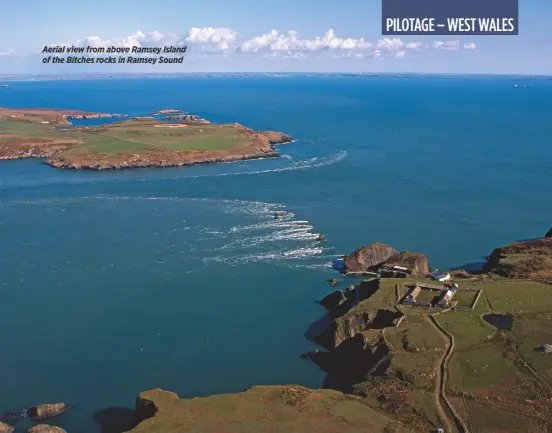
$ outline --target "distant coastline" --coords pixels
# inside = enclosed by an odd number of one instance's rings
[[[0,81],[7,82],[50,81],[65,81],[125,79],[151,79],[205,77],[347,77],[370,78],[374,77],[419,79],[426,78],[436,79],[443,78],[449,79],[453,78],[462,79],[488,79],[493,78],[537,80],[548,81],[552,80],[552,75],[532,74],[485,74],[429,73],[416,73],[366,72],[362,73],[344,72],[198,72],[168,73],[99,73],[77,74],[0,74]]]

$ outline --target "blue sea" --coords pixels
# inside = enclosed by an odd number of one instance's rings
[[[550,226],[552,214],[552,81],[501,77],[477,78],[443,77],[314,77],[200,77],[153,79],[15,82],[0,90],[0,106],[66,108],[139,115],[166,108],[181,109],[216,122],[237,122],[258,130],[278,130],[294,136],[297,142],[279,146],[282,158],[177,168],[98,172],[57,171],[38,160],[0,161],[0,413],[40,403],[64,401],[76,408],[52,422],[72,433],[117,433],[124,429],[108,425],[111,418],[131,412],[137,392],[159,386],[187,397],[239,391],[253,384],[298,384],[310,387],[322,387],[325,374],[298,355],[315,347],[303,334],[325,311],[315,302],[331,290],[325,280],[336,275],[330,264],[337,256],[378,240],[402,250],[425,252],[434,268],[442,269],[479,263],[494,247],[517,240],[542,236]],[[274,211],[285,209],[286,217],[274,220]],[[318,232],[328,237],[327,244],[316,243]]]

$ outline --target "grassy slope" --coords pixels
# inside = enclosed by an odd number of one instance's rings
[[[258,386],[241,393],[218,395],[206,398],[180,399],[173,394],[158,390],[153,390],[142,393],[140,397],[154,402],[158,409],[154,417],[146,420],[133,429],[131,433],[254,433],[306,433],[310,432],[331,433],[356,433],[362,431],[374,433],[384,432],[386,428],[396,427],[392,432],[405,433],[412,431],[365,405],[360,398],[348,396],[329,390],[319,390],[313,391],[297,386]]]
[[[436,369],[445,347],[443,338],[429,322],[428,315],[438,310],[397,305],[396,284],[407,284],[420,280],[382,279],[379,291],[357,305],[349,313],[373,312],[379,309],[399,309],[407,315],[399,327],[364,331],[365,337],[374,344],[383,336],[390,350],[390,362],[383,388],[371,381],[358,385],[366,388],[364,400],[329,391],[312,391],[297,387],[257,387],[245,393],[210,397],[206,399],[174,400],[164,404],[157,416],[135,428],[132,433],[168,432],[329,432],[384,431],[394,417],[414,426],[418,422],[437,426],[442,425],[435,404]],[[499,280],[494,282],[460,282],[460,288],[471,287],[473,291],[460,292],[459,300],[462,305],[470,304],[478,288],[484,290],[474,311],[443,311],[436,315],[438,322],[456,337],[454,354],[448,365],[447,393],[456,409],[473,432],[541,432],[551,427],[552,406],[546,382],[550,383],[552,368],[552,356],[536,352],[534,348],[546,342],[552,343],[552,286],[528,281]],[[482,316],[489,312],[514,314],[513,331],[500,331],[483,321]],[[377,386],[392,400],[398,397],[399,407],[394,408],[380,404],[370,390]],[[402,423],[396,432],[407,431]],[[397,380],[407,385],[396,388]],[[406,291],[403,287],[399,292],[399,299]],[[524,365],[526,360],[536,373]],[[415,408],[414,418],[408,407]]]
[[[80,148],[72,150],[72,153],[82,151],[107,153],[130,152],[146,152],[153,149],[175,151],[198,150],[209,150],[213,151],[234,149],[244,146],[248,143],[247,139],[241,135],[238,129],[231,127],[223,127],[207,125],[196,125],[183,128],[160,128],[152,126],[135,126],[131,124],[128,126],[114,127],[98,133],[77,132],[73,134],[83,139],[87,143]]]
[[[448,387],[453,403],[463,418],[470,422],[474,431],[496,431],[498,416],[506,431],[537,431],[543,428],[542,421],[550,414],[540,408],[534,412],[528,401],[546,401],[546,387],[524,364],[524,359],[536,370],[541,379],[552,385],[552,356],[536,352],[535,348],[545,343],[552,344],[552,286],[528,281],[501,280],[488,283],[468,281],[459,283],[461,288],[470,287],[473,291],[458,291],[458,305],[470,306],[479,288],[484,290],[474,311],[451,311],[438,314],[438,321],[455,336],[456,349],[449,364]],[[439,425],[431,393],[434,382],[435,363],[442,352],[443,340],[427,322],[427,315],[437,311],[421,307],[399,306],[406,316],[398,328],[388,328],[384,332],[387,343],[391,346],[393,357],[388,373],[404,378],[418,390],[409,394],[413,402],[423,408],[426,418]],[[382,280],[380,291],[369,299],[357,305],[353,311],[372,311],[378,308],[389,308],[395,284],[407,284],[420,279]],[[513,314],[515,319],[512,332],[499,332],[483,320],[481,316],[489,312]],[[478,397],[463,402],[462,393]],[[400,296],[404,295],[407,290],[401,289]]]
[[[531,282],[503,280],[491,283],[473,285],[484,290],[483,295],[473,312],[449,312],[438,315],[439,322],[455,336],[456,348],[449,365],[449,389],[452,394],[459,396],[463,393],[478,396],[485,399],[468,399],[465,404],[460,397],[454,400],[460,413],[465,414],[464,404],[467,408],[470,422],[476,431],[493,431],[501,425],[509,431],[537,431],[541,427],[531,414],[532,409],[527,402],[534,398],[542,399],[545,386],[524,366],[523,357],[532,365],[542,378],[550,382],[552,367],[552,357],[536,352],[534,348],[552,339],[552,332],[546,323],[552,324],[552,286]],[[492,311],[496,313],[512,313],[515,319],[512,332],[499,332],[482,319],[482,315]]]
[[[398,328],[387,328],[383,330],[373,330],[362,332],[366,336],[372,336],[371,340],[378,340],[372,334],[383,335],[391,353],[391,361],[388,371],[389,377],[400,377],[413,386],[403,395],[400,391],[396,396],[405,404],[415,406],[420,419],[425,421],[436,427],[441,425],[435,405],[434,392],[436,385],[436,373],[437,361],[442,355],[444,348],[444,342],[441,336],[430,324],[425,316],[427,309],[421,308],[403,309],[407,315]],[[397,284],[415,283],[419,278],[412,279],[381,279],[379,290],[369,298],[356,305],[349,313],[375,312],[379,309],[395,310],[397,298],[396,289]],[[373,386],[369,382],[360,385],[360,390],[365,386],[368,390]],[[370,401],[372,407],[379,407],[376,401]],[[405,294],[407,290],[401,289],[399,299]]]

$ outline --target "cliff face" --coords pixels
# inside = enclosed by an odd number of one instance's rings
[[[512,278],[544,279],[548,280],[552,279],[552,237],[515,243],[495,249],[488,258],[483,270],[486,273],[494,273],[505,277]]]
[[[375,243],[360,248],[344,258],[345,268],[347,272],[357,272],[376,271],[380,268],[391,268],[395,266],[407,267],[412,276],[425,276],[431,272],[429,262],[426,256],[420,253],[405,251],[400,253],[392,247],[388,245],[380,243]]]
[[[376,266],[384,262],[398,253],[395,249],[388,245],[380,243],[375,243],[360,248],[344,258],[345,269],[349,272],[360,272],[367,271]]]
[[[366,432],[381,433],[392,431],[403,433],[413,432],[413,430],[370,408],[358,397],[345,395],[334,390],[313,390],[294,385],[286,386],[257,386],[240,393],[217,395],[205,398],[181,399],[176,394],[158,389],[147,391],[140,394],[137,400],[137,412],[142,422],[128,433],[202,433],[225,432],[274,432],[285,433],[308,432],[333,433],[337,432],[348,433]]]
[[[320,343],[331,350],[336,348],[348,339],[352,338],[366,330],[381,329],[394,326],[396,322],[401,316],[401,314],[390,310],[381,309],[374,311],[352,311],[347,313],[342,316],[335,319],[333,323],[319,338]]]
[[[408,268],[412,276],[427,276],[431,271],[428,259],[424,254],[413,252],[404,251],[391,257],[380,265],[384,268],[391,268],[394,266],[400,266]]]

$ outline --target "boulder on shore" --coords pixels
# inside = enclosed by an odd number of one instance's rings
[[[69,410],[69,406],[64,403],[57,403],[53,404],[43,404],[29,408],[28,414],[31,419],[36,420],[41,420],[54,417],[59,415]]]
[[[379,265],[387,260],[391,257],[398,254],[397,250],[390,246],[382,243],[375,243],[359,248],[349,255],[344,257],[344,264],[346,272],[364,272],[369,270],[375,266]]]
[[[431,270],[427,257],[423,254],[415,252],[404,251],[392,256],[381,265],[382,268],[393,269],[394,266],[406,267],[412,276],[425,276],[429,274]]]
[[[472,274],[463,269],[461,269],[459,270],[451,271],[450,274],[453,278],[470,279],[474,278],[476,277]]]
[[[552,238],[552,226],[545,235],[545,238]]]
[[[0,421],[0,433],[13,433],[15,430],[15,428],[8,424],[4,423]]]
[[[547,354],[551,354],[552,352],[552,345],[548,344],[544,344],[537,349],[537,350],[543,353]]]
[[[518,242],[505,246],[497,248],[488,256],[487,261],[483,268],[483,272],[495,274],[509,278],[538,279],[543,279],[547,280],[552,279],[552,238],[543,238],[541,239]]]
[[[28,433],[67,433],[65,430],[59,427],[45,424],[40,424],[28,429]]]

